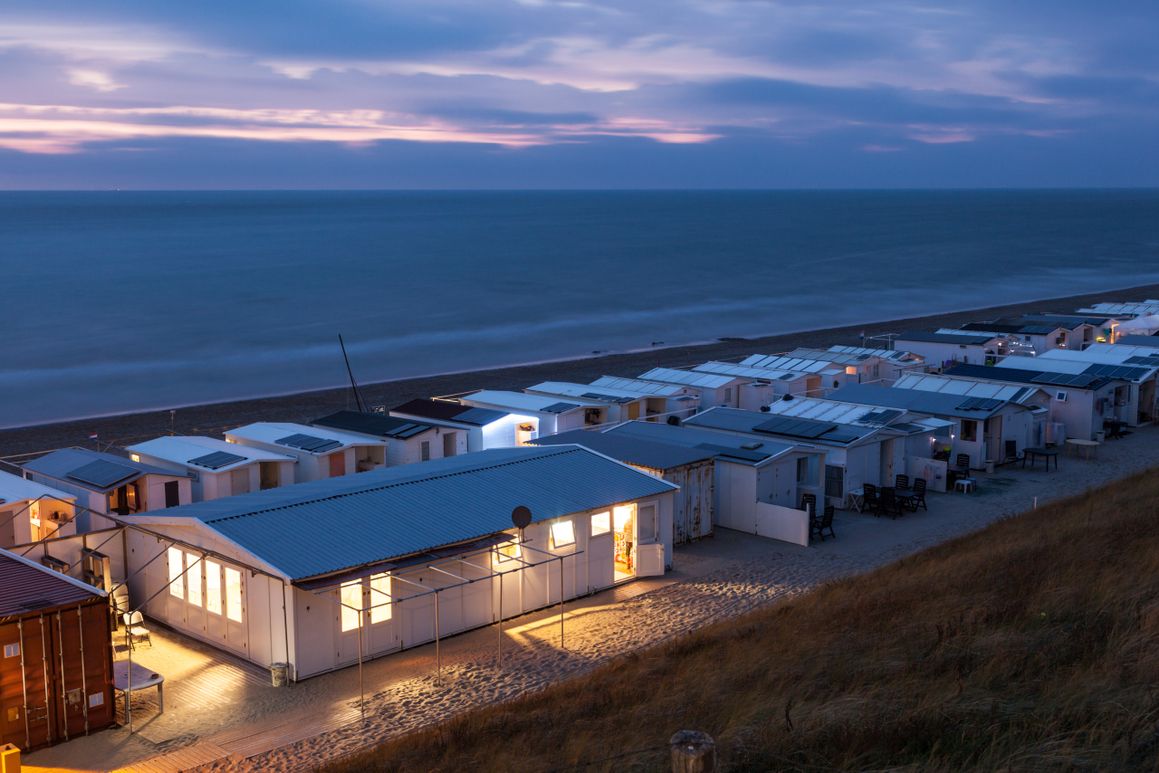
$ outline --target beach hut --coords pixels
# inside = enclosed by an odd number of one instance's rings
[[[799,348],[790,352],[788,356],[830,362],[843,369],[847,377],[849,382],[862,383],[891,383],[905,373],[924,368],[924,360],[916,355],[907,351],[848,346],[832,346],[826,349]]]
[[[1137,426],[1151,422],[1156,417],[1157,381],[1159,377],[1159,354],[1146,347],[1140,348],[1117,344],[1095,344],[1080,352],[1057,350],[1051,351],[1036,359],[1035,365],[1066,373],[1109,377],[1120,382],[1111,405],[1104,406],[1106,418],[1124,422],[1129,426]]]
[[[907,474],[912,480],[925,479],[930,490],[944,491],[947,484],[947,463],[934,457],[937,451],[951,446],[955,423],[945,420],[917,415],[901,409],[836,401],[828,398],[794,398],[777,401],[768,406],[770,414],[782,417],[805,419],[820,422],[880,429],[879,473],[876,480],[868,476],[872,471],[872,460],[864,457],[861,450],[854,448],[851,465],[847,444],[839,444],[826,456],[825,495],[834,503],[846,501],[849,491],[860,487],[866,482],[891,485],[898,473]]]
[[[197,502],[256,491],[294,483],[295,457],[261,448],[203,436],[164,436],[126,447],[132,460],[175,471],[190,478],[192,501]]]
[[[109,609],[105,592],[34,563],[15,553],[0,549],[0,744],[10,744],[28,750],[72,739],[112,726],[115,720],[113,693],[112,650]]]
[[[261,666],[288,662],[293,679],[302,679],[548,606],[638,577],[663,574],[672,561],[672,501],[675,486],[586,449],[572,446],[496,449],[254,493],[126,519],[131,598],[145,602],[146,615]]]
[[[1076,310],[1077,314],[1103,315],[1112,317],[1121,320],[1150,315],[1159,315],[1159,300],[1152,299],[1142,301],[1130,302],[1101,302]]]
[[[938,369],[950,367],[956,363],[979,364],[991,364],[1008,353],[1004,339],[1000,336],[982,333],[959,331],[947,332],[907,331],[898,335],[894,342],[896,346],[901,347],[923,358],[928,367]]]
[[[77,512],[74,522],[76,532],[81,533],[114,526],[110,519],[102,518],[101,514],[126,514],[179,506],[192,502],[191,480],[187,475],[113,454],[80,448],[69,448],[56,450],[24,464],[25,476],[33,480],[77,497]]]
[[[521,438],[529,438],[536,428],[521,426],[529,423],[506,411],[478,407],[451,398],[415,399],[389,410],[389,416],[430,424],[439,427],[464,432],[466,439],[466,451],[471,452],[493,448],[511,447],[522,442]]]
[[[821,378],[818,374],[756,367],[716,361],[710,361],[693,367],[696,372],[710,373],[745,378],[746,382],[738,385],[738,407],[747,410],[757,410],[786,394],[801,395],[822,393],[824,389]]]
[[[273,452],[294,458],[294,482],[299,483],[371,470],[386,464],[386,444],[383,440],[325,428],[295,423],[269,422],[257,422],[224,432],[225,439],[230,443]]]
[[[481,390],[456,398],[466,406],[496,411],[509,418],[503,423],[496,424],[496,428],[504,428],[504,434],[509,435],[500,446],[497,438],[498,432],[492,429],[492,447],[508,447],[525,444],[536,438],[587,426],[589,420],[599,422],[599,404],[573,399],[561,399],[556,396],[542,395],[500,390]]]
[[[907,472],[904,442],[894,442],[908,433],[885,428],[886,423],[902,416],[901,412],[883,415],[878,423],[841,423],[831,420],[823,421],[779,414],[715,407],[689,419],[684,425],[730,433],[755,443],[769,440],[824,451],[823,481],[825,497],[828,503],[841,507],[847,505],[848,493],[866,484],[891,485],[896,474]],[[922,437],[927,433],[914,427],[912,432]]]
[[[76,496],[15,475],[0,471],[0,548],[26,544],[50,537],[66,536],[76,533],[74,520]]]
[[[662,367],[656,367],[640,375],[639,380],[686,387],[694,391],[698,399],[697,410],[716,405],[726,405],[735,406],[739,404],[741,385],[751,382],[751,378]]]
[[[1039,355],[1054,349],[1067,348],[1069,341],[1068,331],[1065,326],[1054,322],[1034,322],[1015,319],[1004,319],[990,322],[980,322],[963,324],[959,330],[999,336],[1018,341],[1031,348],[1035,354]]]
[[[608,387],[599,388],[586,384],[567,382],[545,381],[524,389],[525,393],[567,399],[581,399],[591,406],[593,417],[598,409],[598,417],[588,423],[593,426],[647,418],[649,414],[649,395],[645,393]],[[664,407],[662,401],[658,407]]]
[[[820,476],[825,464],[825,451],[767,438],[747,438],[708,429],[636,421],[610,428],[604,434],[618,439],[629,438],[686,449],[698,453],[707,451],[714,455],[714,525],[800,545],[808,544],[808,513],[801,509],[802,494],[811,493],[820,497],[822,489]]]
[[[1112,316],[1050,313],[1040,313],[1036,314],[1024,314],[1018,318],[1024,322],[1035,324],[1056,324],[1067,328],[1067,349],[1082,350],[1095,343],[1106,343],[1115,341],[1117,337],[1117,328],[1123,320]]]
[[[648,418],[666,420],[670,417],[684,418],[696,412],[699,404],[699,396],[691,387],[674,384],[665,384],[624,377],[602,376],[592,382],[592,387],[625,390],[646,395]]]
[[[351,411],[340,411],[315,420],[311,424],[316,427],[321,427],[380,440],[386,444],[386,465],[394,466],[459,455],[467,452],[467,431],[390,416],[383,413],[370,413]]]
[[[712,534],[715,507],[714,484],[715,453],[709,450],[685,447],[655,442],[622,434],[613,434],[589,430],[575,430],[531,441],[533,445],[547,446],[578,444],[652,475],[659,477],[679,487],[673,506],[673,544],[681,544],[694,541]]]
[[[951,447],[951,458],[955,460],[959,454],[968,454],[971,469],[983,469],[988,461],[997,463],[1018,458],[1024,448],[1040,446],[1035,430],[1043,425],[1046,412],[1044,408],[1022,404],[1013,398],[965,396],[958,394],[866,384],[848,385],[829,396],[834,400],[905,410],[917,415],[941,419],[955,423]]]

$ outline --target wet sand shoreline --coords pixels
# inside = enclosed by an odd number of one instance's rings
[[[588,382],[602,375],[634,376],[655,366],[684,367],[712,359],[731,360],[755,353],[776,353],[799,347],[859,344],[862,331],[868,336],[918,329],[958,326],[967,322],[1031,312],[1050,311],[1067,313],[1094,302],[1159,297],[1159,285],[1144,285],[1130,288],[918,317],[906,317],[903,309],[896,320],[750,338],[724,339],[715,342],[603,355],[577,359],[463,372],[359,385],[365,403],[391,407],[415,398],[459,393],[479,389],[520,389],[545,380]],[[354,408],[354,400],[350,388],[334,388],[285,395],[189,406],[170,410],[164,409],[0,430],[0,458],[34,453],[74,445],[93,447],[92,434],[97,434],[100,446],[122,446],[170,433],[219,435],[226,429],[257,421],[307,421],[337,410]]]

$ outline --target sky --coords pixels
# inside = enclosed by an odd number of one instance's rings
[[[612,0],[390,0],[5,0],[0,5],[0,189],[426,188],[749,188],[1126,187],[1159,185],[1159,4],[1151,0],[960,0],[950,1]]]

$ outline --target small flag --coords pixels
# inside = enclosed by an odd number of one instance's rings
[[[88,436],[90,440],[97,440],[99,436],[98,433],[92,433]]]

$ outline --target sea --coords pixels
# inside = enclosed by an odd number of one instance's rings
[[[1159,190],[1060,190],[1056,191],[354,192],[0,192],[0,428],[293,392],[349,383],[337,336],[343,336],[354,374],[360,383],[907,317],[1159,282]]]

